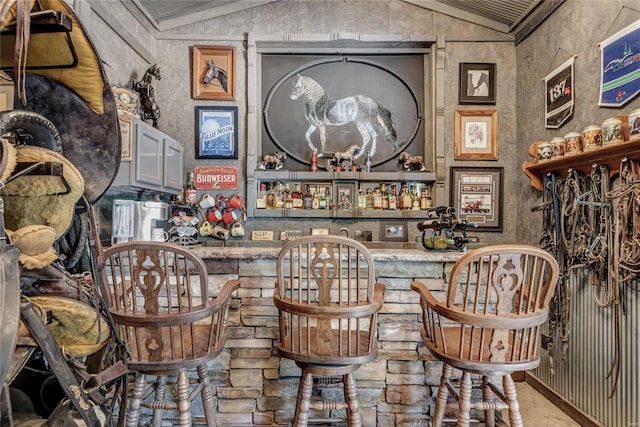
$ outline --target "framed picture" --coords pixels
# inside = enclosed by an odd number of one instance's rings
[[[459,104],[496,104],[496,63],[460,63],[459,100]]]
[[[195,129],[196,149],[195,154],[197,159],[238,159],[237,144],[237,107],[217,106],[197,106],[195,109]]]
[[[454,126],[454,158],[457,160],[498,160],[497,145],[498,113],[497,110],[456,110],[454,117],[455,121]]]
[[[450,174],[450,198],[449,205],[457,209],[458,218],[479,224],[477,230],[496,231],[502,231],[503,201],[503,167],[492,168],[476,167],[452,167]]]
[[[407,221],[396,221],[394,222],[382,222],[380,225],[380,241],[395,242],[407,242]]]
[[[336,181],[334,184],[334,191],[335,199],[334,201],[336,209],[341,209],[350,210],[355,208],[355,182],[351,181]]]
[[[226,47],[193,45],[192,78],[192,97],[195,99],[218,100],[235,100],[235,52],[233,47]]]

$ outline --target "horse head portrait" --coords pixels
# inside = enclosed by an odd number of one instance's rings
[[[152,120],[153,127],[158,128],[158,120],[160,117],[160,109],[155,100],[155,93],[152,84],[154,78],[157,80],[161,80],[160,69],[156,63],[147,69],[141,80],[132,82],[132,90],[140,94],[141,114],[142,121]]]
[[[214,80],[218,80],[223,90],[227,93],[228,87],[228,76],[227,71],[217,66],[213,60],[209,59],[207,62],[207,68],[203,78],[203,84],[210,84]]]
[[[326,147],[326,126],[343,126],[353,123],[356,127],[362,139],[362,143],[354,157],[359,157],[366,151],[366,147],[371,143],[370,153],[372,157],[375,152],[378,132],[380,132],[386,141],[393,146],[394,151],[398,151],[396,124],[394,115],[375,100],[365,95],[354,95],[335,100],[330,98],[324,89],[318,82],[311,78],[300,74],[296,74],[290,96],[292,100],[303,99],[305,104],[305,116],[309,124],[305,138],[310,149],[315,152],[324,152]],[[317,130],[319,134],[320,144],[319,148],[312,142],[311,135]]]

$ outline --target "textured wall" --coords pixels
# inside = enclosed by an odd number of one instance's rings
[[[503,166],[508,174],[510,162],[515,150],[515,48],[511,42],[495,42],[502,36],[494,31],[398,1],[281,1],[230,15],[161,33],[158,37],[158,56],[164,79],[157,84],[158,101],[163,112],[159,127],[186,144],[186,170],[196,165],[229,165],[229,160],[194,160],[194,106],[199,105],[237,105],[239,109],[240,160],[244,158],[246,147],[246,66],[246,53],[242,39],[247,32],[264,33],[326,33],[339,32],[429,34],[445,38],[445,88],[439,88],[445,95],[444,128],[445,142],[443,149],[446,154],[446,177],[450,166]],[[453,162],[453,113],[457,103],[459,62],[496,62],[498,77],[496,106],[464,106],[469,109],[499,109],[499,160],[495,162]],[[198,101],[191,99],[191,56],[190,47],[197,44],[236,46],[237,90],[236,101]],[[516,225],[515,211],[508,209],[509,200],[505,200],[504,233],[480,233],[483,244],[513,241]],[[308,222],[287,221],[282,219],[275,225],[283,230],[306,229]],[[248,229],[274,229],[274,223],[267,224],[259,220],[249,220]],[[351,220],[338,225],[334,222],[318,220],[315,226],[356,227]],[[505,173],[505,194],[514,194],[513,182]],[[444,187],[443,197],[435,202],[448,205],[448,187]],[[358,228],[377,230],[377,223],[365,224],[359,222]]]
[[[521,224],[541,224],[540,213],[531,214],[530,208],[541,200],[539,192],[530,187],[528,178],[521,172],[522,162],[532,159],[527,153],[531,143],[541,140],[549,141],[554,136],[562,136],[573,131],[581,132],[587,125],[600,124],[606,119],[614,116],[627,114],[640,107],[640,99],[636,98],[621,108],[598,107],[600,76],[600,54],[598,43],[640,18],[640,12],[637,0],[594,2],[567,0],[559,9],[516,49],[517,57],[517,151],[513,157],[513,166],[519,173],[514,174],[517,180],[518,217]],[[575,61],[575,105],[573,117],[560,128],[556,130],[544,128],[545,88],[542,79],[574,54],[578,56]],[[542,227],[518,227],[517,241],[526,241],[536,244]]]

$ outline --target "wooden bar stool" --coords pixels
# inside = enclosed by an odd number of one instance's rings
[[[420,294],[423,313],[422,338],[429,351],[444,363],[432,425],[438,427],[442,425],[449,391],[458,401],[457,427],[470,426],[470,409],[484,411],[486,426],[495,426],[495,410],[509,409],[510,427],[523,427],[515,388],[511,373],[536,368],[540,362],[538,351],[540,332],[539,327],[547,320],[549,303],[557,284],[559,268],[554,257],[540,248],[518,245],[496,245],[470,251],[459,259],[452,269],[445,301],[439,302],[423,284],[414,280],[411,287]],[[483,401],[471,402],[471,374],[481,374]],[[461,369],[462,373],[459,391],[450,383],[453,368]],[[503,391],[491,382],[491,377],[502,377]]]
[[[334,410],[346,409],[348,426],[362,426],[356,384],[351,374],[361,366],[377,357],[377,314],[383,305],[384,285],[376,283],[374,263],[367,249],[358,241],[338,236],[307,236],[287,242],[279,253],[277,264],[277,280],[274,302],[279,311],[280,342],[275,345],[280,356],[292,360],[302,369],[302,373],[293,425],[297,427],[307,426],[307,422],[334,422],[339,420],[327,417]],[[346,403],[311,399],[314,377],[320,377],[321,381],[330,381],[332,377],[340,377],[343,386]],[[313,419],[311,409],[323,411],[327,416]]]
[[[129,345],[128,368],[135,371],[134,387],[128,399],[126,427],[138,427],[141,407],[153,409],[153,426],[160,427],[165,410],[178,410],[179,427],[192,427],[191,402],[199,393],[202,399],[207,425],[211,427],[216,426],[214,403],[206,365],[223,350],[227,334],[227,315],[232,292],[239,287],[239,280],[228,280],[215,300],[209,296],[207,273],[204,262],[189,250],[177,245],[161,242],[129,242],[112,246],[105,251],[106,264],[102,271],[101,290],[122,338]],[[177,377],[175,388],[175,401],[167,401],[165,397],[169,376]],[[191,389],[187,371],[194,368],[198,371],[197,385]],[[149,386],[147,376],[156,376],[155,382]]]

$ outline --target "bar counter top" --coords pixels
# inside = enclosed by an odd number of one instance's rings
[[[464,252],[454,251],[427,251],[412,243],[364,242],[369,249],[374,261],[387,262],[399,261],[418,262],[456,262]],[[203,259],[241,259],[246,260],[269,259],[276,259],[282,246],[282,242],[256,242],[244,241],[232,243],[244,243],[240,245],[218,245],[214,246],[204,245],[197,245],[190,248]]]

